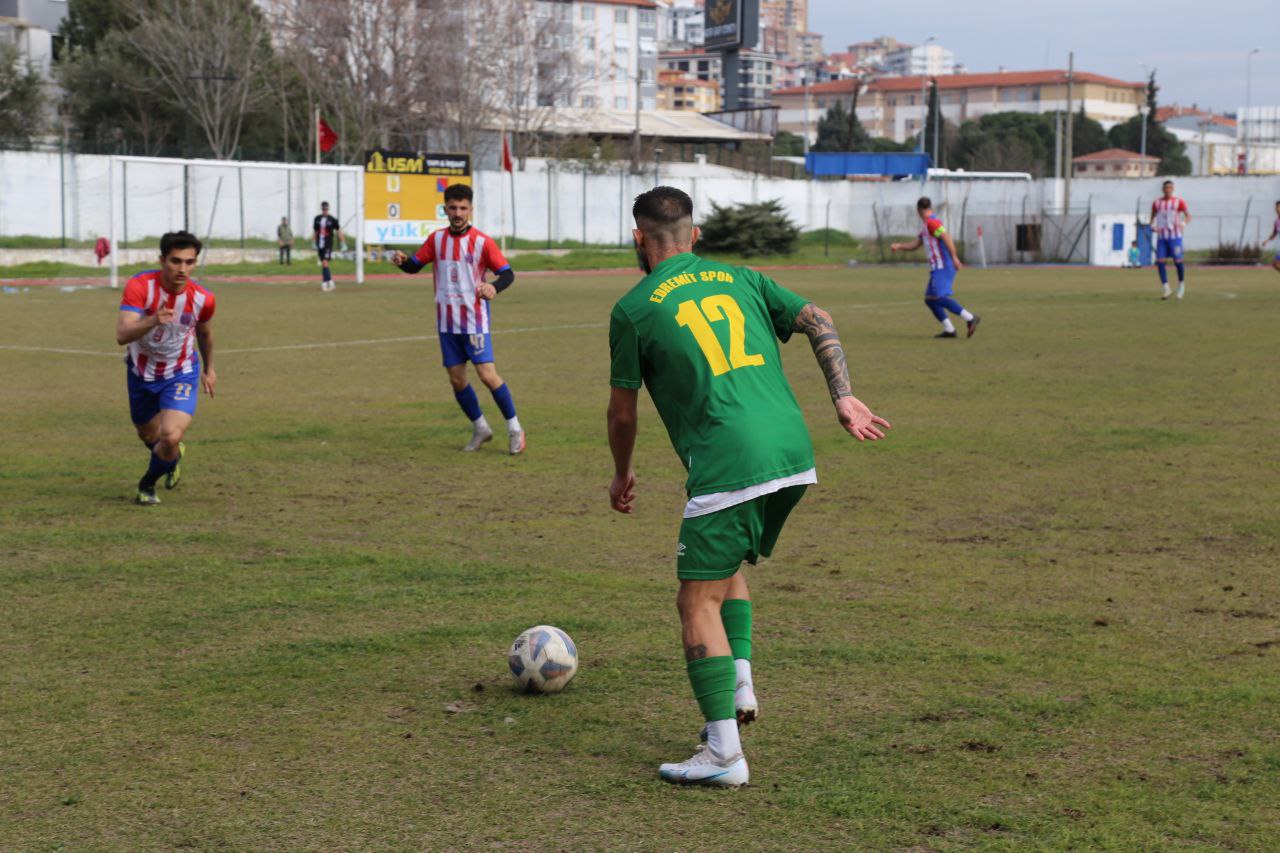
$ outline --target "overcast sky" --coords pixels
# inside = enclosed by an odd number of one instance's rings
[[[1280,105],[1280,0],[1253,0],[1121,2],[1114,0],[948,0],[913,0],[908,4],[867,2],[863,0],[810,0],[810,29],[823,34],[826,52],[842,51],[850,43],[886,35],[916,44],[933,35],[972,71],[1066,68],[1068,51],[1074,51],[1076,68],[1128,80],[1144,80],[1147,71],[1137,63],[1144,62],[1156,67],[1160,103],[1197,104],[1231,112],[1245,103],[1246,55],[1254,46],[1264,49],[1252,59],[1252,104]]]

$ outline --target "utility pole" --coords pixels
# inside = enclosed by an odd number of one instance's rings
[[[1261,52],[1261,48],[1254,48],[1246,56],[1246,94],[1244,115],[1240,116],[1237,124],[1239,133],[1243,134],[1244,148],[1243,174],[1248,176],[1250,165],[1250,137],[1246,123],[1249,119],[1248,113],[1250,109],[1251,95],[1251,60],[1254,55]]]
[[[635,98],[635,121],[632,142],[632,174],[640,174],[641,142],[641,76],[637,65],[635,79],[636,83]]]
[[[1067,76],[1067,107],[1064,162],[1065,176],[1063,204],[1063,215],[1069,213],[1070,207],[1071,183],[1073,169],[1072,165],[1073,141],[1073,117],[1074,113],[1073,104],[1073,89],[1074,53],[1070,51]]]

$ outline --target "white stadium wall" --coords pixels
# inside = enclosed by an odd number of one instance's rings
[[[919,181],[887,182],[775,180],[703,164],[660,164],[659,180],[690,192],[699,218],[709,214],[713,201],[721,205],[777,199],[802,230],[830,227],[866,240],[877,237],[877,220],[884,236],[916,233],[914,202],[923,191]],[[295,236],[304,243],[321,200],[330,201],[344,225],[354,213],[356,175],[245,169],[230,163],[191,169],[187,195],[187,222],[198,235],[227,246],[241,237],[273,239],[280,216],[289,215]],[[61,236],[77,241],[108,234],[108,156],[0,151],[0,236]],[[643,175],[547,171],[545,161],[531,160],[527,171],[515,173],[517,236],[538,242],[570,240],[613,245],[630,241],[630,207],[634,196],[654,185],[653,163]],[[1187,199],[1193,219],[1186,238],[1187,249],[1211,248],[1221,242],[1255,242],[1269,233],[1280,188],[1280,176],[1178,178],[1178,193]],[[924,186],[956,234],[964,224],[971,233],[980,221],[1033,221],[1043,213],[1060,213],[1064,189],[1062,180],[934,180]],[[126,219],[129,239],[156,235],[183,225],[182,166],[134,162],[118,168],[116,200],[120,241]],[[1080,179],[1072,181],[1072,213],[1148,215],[1151,201],[1158,195],[1160,180]],[[495,235],[513,231],[509,173],[486,171],[475,174],[477,226]]]

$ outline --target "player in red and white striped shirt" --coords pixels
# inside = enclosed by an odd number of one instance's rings
[[[1174,182],[1166,179],[1162,186],[1162,197],[1154,201],[1151,210],[1151,225],[1156,241],[1156,265],[1162,285],[1162,299],[1168,299],[1171,294],[1168,282],[1166,262],[1170,257],[1174,260],[1177,271],[1179,284],[1177,298],[1183,298],[1185,291],[1185,270],[1183,260],[1183,228],[1191,220],[1185,200],[1174,196]]]
[[[476,451],[494,435],[484,416],[475,393],[467,380],[466,363],[472,361],[480,379],[489,389],[507,422],[510,454],[520,454],[526,447],[525,432],[519,422],[509,389],[495,370],[490,327],[490,301],[514,282],[514,272],[495,241],[471,225],[473,193],[470,185],[456,184],[447,187],[443,197],[450,226],[432,233],[412,257],[396,251],[391,260],[405,272],[415,273],[428,263],[433,264],[437,325],[444,363],[458,403],[473,424],[473,435],[463,451]],[[484,281],[486,272],[497,273],[497,278],[491,282]]]
[[[178,484],[181,474],[179,465],[185,448],[182,440],[198,405],[197,381],[211,398],[217,380],[213,365],[213,336],[210,324],[216,308],[213,294],[191,279],[202,245],[196,237],[183,231],[166,233],[160,241],[161,269],[136,274],[127,282],[117,318],[116,340],[126,347],[127,383],[131,415],[139,437],[152,452],[148,470],[138,484],[137,502],[146,506],[160,503],[154,487],[162,475],[169,490]]]

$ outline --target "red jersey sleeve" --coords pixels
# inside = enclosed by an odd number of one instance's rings
[[[491,239],[486,241],[482,254],[482,259],[486,269],[493,272],[497,272],[509,266],[509,262],[504,255],[496,242]]]
[[[206,299],[199,315],[197,319],[197,323],[207,323],[213,318],[216,308],[216,301],[214,295],[210,292],[206,291]]]
[[[1188,212],[1188,208],[1184,199],[1179,199],[1178,207],[1177,209],[1179,212],[1186,213]]]
[[[123,294],[120,309],[132,311],[143,314],[149,313],[146,303],[147,288],[142,278],[135,277],[130,279],[126,284]]]
[[[1151,217],[1154,219],[1157,215],[1157,202],[1153,202],[1151,208]]]
[[[420,266],[424,266],[429,263],[433,263],[435,259],[434,252],[434,235],[431,235],[414,254],[414,258]]]
[[[936,238],[939,232],[943,230],[943,224],[940,219],[934,218],[929,218],[926,222],[926,230],[930,236]]]

